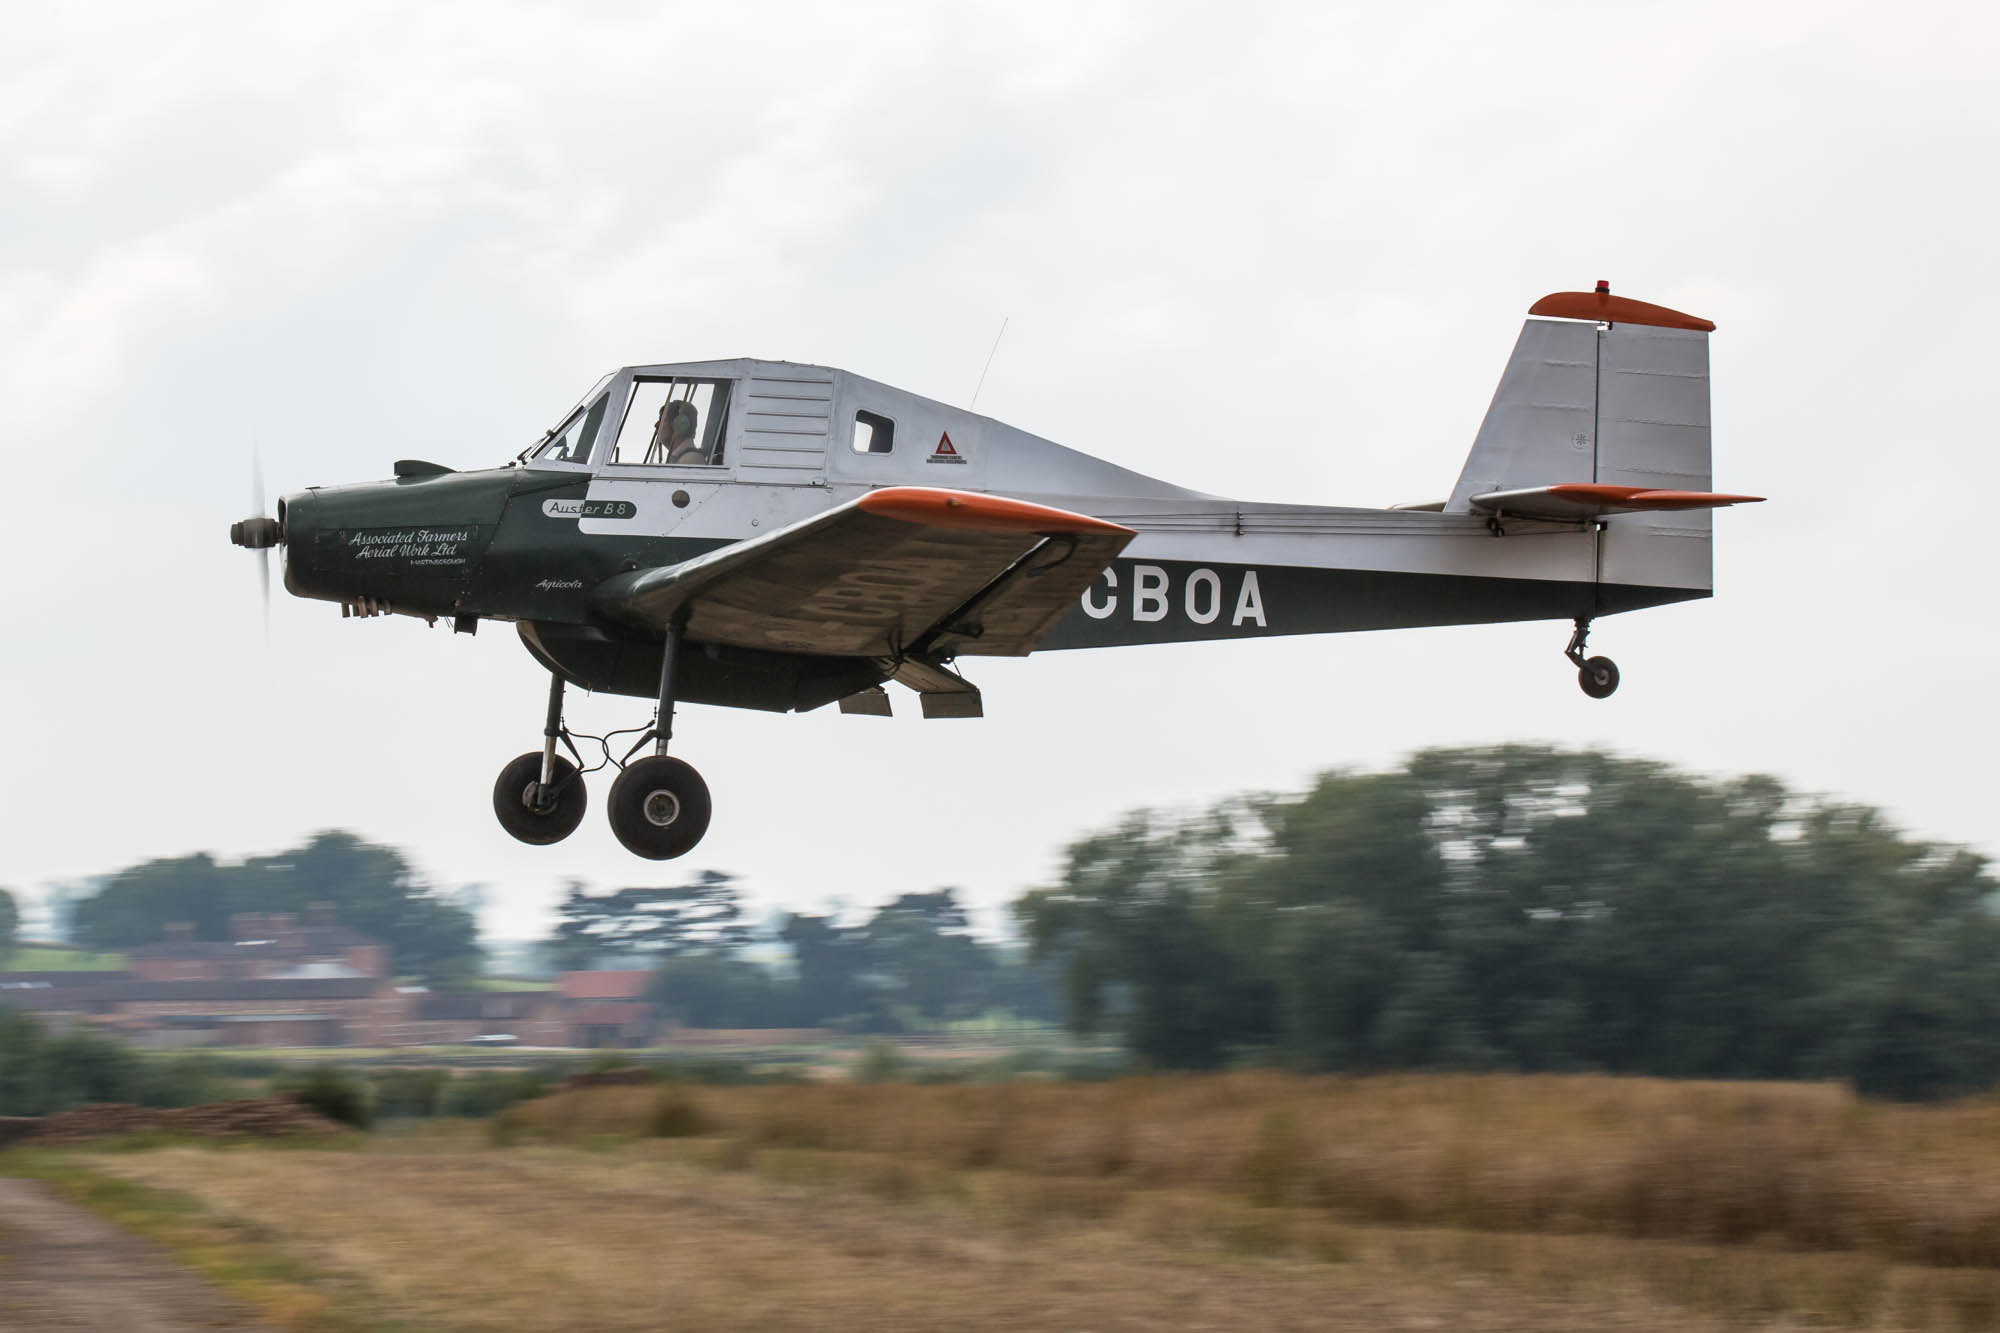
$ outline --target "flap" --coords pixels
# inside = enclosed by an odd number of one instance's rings
[[[592,607],[606,618],[653,630],[683,618],[690,639],[770,650],[844,656],[1022,655],[1031,651],[1134,535],[1131,530],[1100,519],[1004,497],[920,487],[882,488],[770,534],[719,549],[682,563],[618,575],[592,590]]]
[[[1541,487],[1482,493],[1469,498],[1474,510],[1533,518],[1574,519],[1617,513],[1705,509],[1762,501],[1765,497],[1590,483],[1565,483]]]

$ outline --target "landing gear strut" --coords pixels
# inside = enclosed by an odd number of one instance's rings
[[[509,763],[500,773],[493,790],[493,806],[498,820],[508,833],[526,844],[547,845],[561,841],[574,831],[586,813],[589,797],[576,764],[556,754],[557,741],[563,735],[561,723],[564,682],[559,674],[552,675],[542,751],[525,753]]]
[[[691,850],[704,837],[711,815],[711,802],[706,783],[692,766],[667,754],[675,703],[675,665],[681,633],[679,625],[670,625],[666,632],[658,693],[658,709],[653,729],[633,747],[634,751],[652,740],[655,753],[625,765],[610,791],[608,817],[615,836],[632,853],[653,860],[675,859]]]
[[[617,763],[622,769],[610,792],[608,816],[615,836],[628,850],[647,859],[664,860],[684,855],[702,839],[710,821],[711,801],[705,782],[689,764],[667,755],[675,702],[675,665],[682,630],[676,624],[666,631],[655,721]],[[549,845],[566,838],[580,824],[588,805],[583,775],[611,765],[611,740],[632,731],[614,732],[601,736],[570,732],[562,722],[564,679],[553,672],[541,751],[519,755],[502,770],[492,793],[496,817],[509,834],[528,844]],[[600,746],[602,757],[587,769],[574,743],[577,737]],[[650,742],[655,752],[634,762],[631,757]],[[558,743],[569,749],[571,759],[557,754]]]
[[[1598,700],[1608,697],[1617,689],[1620,678],[1618,667],[1610,658],[1602,656],[1585,657],[1585,651],[1590,625],[1590,619],[1580,618],[1574,622],[1573,633],[1565,650],[1565,655],[1578,669],[1579,685],[1586,694]]]

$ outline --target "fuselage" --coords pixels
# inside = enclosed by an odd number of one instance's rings
[[[365,614],[383,610],[451,620],[461,629],[489,620],[516,622],[530,650],[577,685],[646,696],[658,677],[660,642],[618,627],[592,611],[591,590],[621,572],[676,564],[719,547],[770,533],[881,487],[919,485],[1004,495],[1117,522],[1138,535],[1039,646],[1062,649],[1529,619],[1576,619],[1708,595],[1706,514],[1699,548],[1635,523],[1510,522],[1503,541],[1479,514],[1239,502],[1174,486],[973,414],[844,372],[786,363],[735,361],[629,368],[610,377],[537,447],[506,468],[464,472],[400,465],[397,480],[308,490],[283,500],[287,589]],[[687,643],[685,699],[781,710],[816,706],[886,677],[881,662],[775,654],[738,645]],[[701,385],[711,417],[706,456],[671,462],[657,442],[649,463],[635,442],[669,412],[641,414],[644,392],[654,385]]]

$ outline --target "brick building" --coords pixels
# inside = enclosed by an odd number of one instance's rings
[[[198,941],[189,926],[170,927],[164,940],[132,950],[124,972],[0,973],[0,1006],[29,1010],[59,1025],[88,1025],[149,1046],[389,1046],[460,1043],[476,1037],[510,1036],[523,1045],[565,1045],[570,1032],[559,1000],[548,992],[442,992],[397,982],[386,945],[336,923],[330,908],[319,905],[305,915],[244,913],[231,917],[227,941]]]
[[[657,1041],[666,1029],[660,1009],[646,998],[654,974],[644,970],[564,972],[552,991],[448,991],[397,982],[386,945],[336,923],[331,908],[316,905],[304,915],[247,913],[232,916],[227,941],[200,941],[187,926],[170,927],[164,940],[129,951],[127,970],[114,972],[0,973],[0,1006],[29,1010],[58,1025],[89,1025],[141,1044],[159,1046],[400,1046],[458,1044],[477,1038],[511,1037],[522,1046],[580,1047],[641,1046]]]
[[[658,1040],[665,1030],[661,1011],[645,999],[655,974],[645,970],[598,970],[566,972],[559,975],[555,992],[561,1003],[561,1014],[568,1028],[568,1044],[583,1047],[643,1046]]]
[[[194,940],[192,925],[169,925],[165,940],[130,951],[127,968],[134,978],[154,982],[386,978],[391,972],[387,946],[335,923],[332,906],[315,903],[302,920],[292,913],[236,913],[229,919],[229,939],[219,942]]]

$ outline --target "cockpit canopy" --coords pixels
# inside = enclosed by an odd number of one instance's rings
[[[802,363],[742,358],[625,367],[605,377],[517,460],[531,467],[586,472],[607,486],[668,478],[692,484],[734,482],[762,486],[921,485],[956,489],[1117,496],[1186,496],[1195,494],[1072,450],[961,408],[834,368]]]

